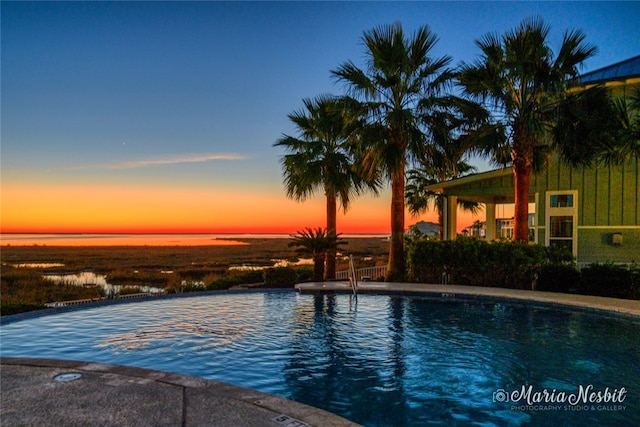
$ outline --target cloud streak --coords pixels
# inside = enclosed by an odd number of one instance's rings
[[[190,163],[198,163],[219,160],[243,160],[247,158],[236,154],[224,153],[202,153],[200,154],[187,154],[172,156],[161,158],[136,160],[113,164],[108,166],[109,169],[129,169],[146,167],[150,166],[167,165]]]
[[[75,170],[91,168],[97,168],[114,170],[127,169],[133,169],[156,166],[171,165],[193,163],[198,163],[221,160],[244,160],[248,157],[232,153],[197,153],[193,154],[179,154],[170,156],[135,160],[92,166],[87,165],[67,168],[69,170]]]

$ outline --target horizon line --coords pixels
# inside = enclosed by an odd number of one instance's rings
[[[68,235],[87,235],[91,234],[106,235],[120,235],[124,234],[129,235],[210,235],[214,234],[229,235],[241,235],[245,234],[260,235],[279,234],[277,235],[294,234],[299,231],[288,232],[290,231],[0,231],[0,235],[14,235],[18,234],[39,235],[45,234]],[[346,231],[337,233],[339,234],[360,235],[370,234],[381,235],[387,235],[391,232],[371,231]]]

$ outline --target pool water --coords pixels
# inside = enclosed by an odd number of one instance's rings
[[[611,318],[591,313],[490,300],[440,300],[416,297],[361,295],[356,303],[349,295],[301,295],[294,292],[247,292],[155,300],[91,308],[5,324],[0,330],[1,356],[70,359],[136,366],[199,376],[264,391],[318,407],[368,426],[479,425],[561,425],[565,426],[640,425],[640,322],[626,318]],[[578,395],[581,388],[608,396],[607,401],[558,402],[562,393]],[[511,392],[531,388],[531,404]],[[546,392],[547,401],[534,401]]]

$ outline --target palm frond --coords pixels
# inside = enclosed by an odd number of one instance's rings
[[[353,196],[359,194],[367,188],[373,188],[378,184],[375,179],[365,180],[358,176],[353,164],[355,155],[352,145],[352,136],[359,121],[358,114],[362,107],[355,100],[327,95],[320,95],[312,99],[303,99],[304,109],[289,114],[289,119],[296,124],[299,138],[284,135],[273,145],[285,149],[286,154],[281,159],[283,178],[287,196],[297,201],[303,201],[321,189],[327,194],[339,196],[342,208],[346,211]]]
[[[573,101],[567,90],[578,71],[578,66],[596,53],[596,49],[585,42],[585,34],[580,30],[572,30],[564,33],[561,45],[555,58],[548,41],[551,28],[539,17],[535,16],[524,20],[514,28],[501,35],[490,33],[480,38],[476,43],[481,51],[481,57],[472,64],[463,64],[458,72],[459,85],[473,98],[483,102],[494,117],[494,124],[486,124],[470,133],[476,144],[476,151],[504,164],[508,163],[513,155],[531,157],[527,160],[543,168],[545,155],[540,155],[550,146],[559,148],[562,155],[572,164],[586,161],[589,153],[578,150],[577,143],[586,136],[588,125],[577,123],[582,119],[577,112],[576,106],[569,106]],[[519,131],[514,132],[517,123]],[[530,156],[537,156],[538,161]]]
[[[341,234],[339,233],[336,234],[333,230],[327,231],[326,228],[319,227],[314,229],[310,227],[304,229],[299,231],[298,230],[296,235],[291,236],[292,241],[288,243],[289,247],[297,246],[296,252],[314,256],[326,254],[328,251],[337,249],[341,246],[348,244],[349,243],[340,238]]]

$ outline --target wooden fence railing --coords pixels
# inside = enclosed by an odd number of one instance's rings
[[[357,269],[355,270],[356,274],[356,281],[376,280],[380,278],[385,276],[387,271],[387,266],[386,265],[382,266],[368,267]],[[336,271],[336,280],[349,280],[349,270],[345,270],[341,271]]]

